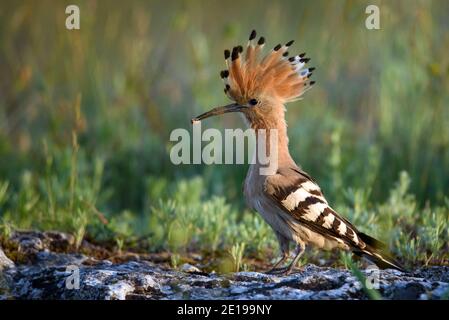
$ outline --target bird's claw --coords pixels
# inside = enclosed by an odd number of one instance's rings
[[[299,268],[296,268],[288,266],[287,267],[275,268],[273,268],[265,272],[266,274],[275,275],[283,275],[287,276],[296,271],[300,271],[303,269]]]

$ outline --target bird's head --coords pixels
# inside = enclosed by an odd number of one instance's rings
[[[293,44],[293,40],[284,45],[278,44],[265,56],[261,57],[262,50],[265,44],[265,39],[261,36],[256,43],[256,31],[252,30],[245,53],[242,46],[235,46],[232,51],[225,50],[224,55],[227,68],[220,73],[225,85],[224,93],[234,102],[224,106],[217,107],[192,119],[192,123],[213,116],[233,112],[242,112],[252,127],[256,127],[260,124],[272,119],[283,117],[284,113],[284,104],[299,99],[306,90],[313,85],[314,81],[309,80],[315,68],[306,68],[306,64],[310,59],[305,57],[305,53],[289,56],[289,48]]]

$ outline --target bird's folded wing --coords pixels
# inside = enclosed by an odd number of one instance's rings
[[[324,196],[316,182],[307,174],[298,168],[286,168],[278,170],[277,174],[268,178],[265,183],[265,191],[282,210],[287,213],[304,226],[321,235],[334,240],[345,243],[352,247],[357,247],[363,249],[365,245],[358,235],[357,229],[346,219],[342,217],[329,206]]]

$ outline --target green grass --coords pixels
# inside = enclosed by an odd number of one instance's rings
[[[268,46],[296,38],[294,50],[306,51],[317,69],[314,75],[317,84],[302,100],[287,106],[291,153],[305,170],[317,179],[333,206],[363,231],[384,241],[407,267],[448,264],[449,250],[449,86],[449,36],[445,13],[449,11],[448,2],[375,1],[381,8],[381,31],[369,31],[364,28],[365,7],[373,1],[319,1],[303,3],[299,1],[247,1],[235,12],[221,1],[208,1],[207,8],[199,1],[104,2],[79,1],[82,15],[80,32],[64,30],[64,3],[17,1],[0,4],[0,231],[5,238],[15,229],[63,230],[74,234],[78,245],[85,238],[102,243],[113,243],[117,250],[170,251],[177,266],[182,255],[192,251],[203,251],[229,258],[228,270],[242,269],[242,257],[273,258],[277,246],[273,233],[258,215],[245,209],[241,189],[247,166],[172,165],[169,160],[169,134],[173,128],[190,128],[190,118],[211,107],[226,102],[218,74],[223,67],[222,50],[244,41],[253,27],[268,38]],[[238,117],[227,116],[209,121],[202,127],[243,127]],[[336,264],[345,264],[334,253],[307,252],[306,260],[314,262],[323,257]]]

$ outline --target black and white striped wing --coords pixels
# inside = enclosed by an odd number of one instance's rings
[[[358,236],[358,231],[349,221],[342,217],[329,206],[321,190],[314,180],[304,172],[298,169],[288,169],[277,172],[282,176],[277,179],[267,180],[266,191],[282,209],[303,225],[325,237],[336,240],[340,242],[344,242],[352,247],[357,247],[362,249],[366,246]]]

